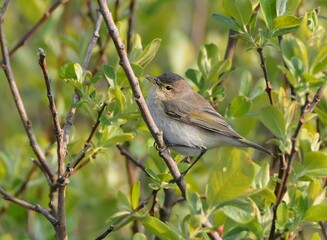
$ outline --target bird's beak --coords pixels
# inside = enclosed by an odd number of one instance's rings
[[[158,86],[160,85],[158,79],[159,78],[152,77],[152,76],[147,74],[145,77],[147,78],[145,79],[147,79],[152,83]]]

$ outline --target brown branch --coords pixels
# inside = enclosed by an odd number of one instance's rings
[[[156,190],[153,190],[150,196],[145,199],[132,211],[127,215],[120,220],[115,224],[110,226],[106,231],[95,239],[96,240],[101,240],[103,239],[109,234],[119,227],[124,225],[127,221],[133,217],[133,215],[142,209],[147,205],[152,197],[154,202],[157,192]]]
[[[30,144],[36,156],[42,167],[43,174],[47,176],[46,178],[51,180],[48,182],[50,186],[54,180],[54,176],[53,171],[49,165],[46,158],[44,153],[38,143],[33,130],[31,122],[28,118],[25,108],[15,81],[13,73],[11,67],[9,54],[6,41],[4,29],[4,19],[3,15],[0,15],[0,39],[1,49],[3,60],[2,67],[7,78],[12,95],[24,127],[27,135],[29,139]],[[1,11],[4,15],[6,7],[3,7]],[[8,3],[9,1],[4,2]]]
[[[127,51],[129,55],[132,49],[132,36],[134,24],[135,6],[135,4],[136,0],[130,0],[129,9],[128,22],[127,39]]]
[[[4,16],[5,12],[6,12],[7,8],[9,5],[11,1],[12,0],[5,0],[5,1],[0,11],[0,15],[3,16]]]
[[[275,232],[277,216],[277,209],[281,202],[287,190],[287,184],[289,176],[291,172],[292,161],[294,154],[298,151],[296,146],[296,142],[302,128],[304,121],[305,115],[312,112],[319,101],[325,89],[326,85],[324,85],[318,89],[313,99],[309,101],[308,93],[307,95],[306,102],[302,108],[298,123],[295,131],[291,139],[292,145],[290,154],[286,154],[287,165],[285,171],[283,172],[281,180],[282,180],[281,184],[277,184],[275,189],[275,193],[277,193],[276,198],[277,198],[276,203],[273,207],[273,216],[272,223],[269,236],[269,240],[275,240]]]
[[[327,229],[326,225],[324,221],[319,221],[319,224],[321,228],[322,233],[324,240],[327,240]]]
[[[274,105],[274,100],[272,94],[272,85],[269,79],[268,73],[267,70],[265,58],[263,52],[263,48],[261,47],[257,47],[257,52],[258,52],[260,57],[261,63],[260,65],[262,69],[264,74],[264,78],[266,83],[266,89],[265,91],[267,92],[269,99],[271,105]]]
[[[56,227],[56,234],[59,239],[67,239],[66,220],[66,198],[65,200],[66,181],[63,180],[62,177],[65,171],[65,166],[66,148],[63,144],[63,135],[59,119],[58,114],[52,93],[51,80],[48,74],[46,64],[46,58],[45,60],[46,55],[43,49],[39,49],[39,64],[43,72],[46,85],[48,100],[49,98],[49,106],[52,116],[54,125],[54,129],[57,145],[58,169],[58,174],[57,181],[58,185],[57,188],[51,188],[51,190],[50,197],[51,195],[50,201],[57,201],[56,206],[57,204],[57,211],[56,211],[58,219],[58,224]],[[55,191],[58,191],[58,194],[55,194]]]
[[[234,37],[236,36],[237,32],[231,29],[229,31],[228,41],[224,57],[225,61],[227,59],[233,59],[234,54],[238,39]]]
[[[90,143],[91,139],[95,133],[97,128],[100,123],[100,118],[107,104],[103,104],[100,111],[98,113],[98,118],[95,124],[92,128],[90,135],[86,141],[82,150],[72,162],[69,166],[67,166],[63,172],[62,176],[62,180],[66,180],[66,179],[70,174],[73,170],[85,156],[85,154],[91,146]],[[64,128],[64,134],[63,145],[66,150],[67,147],[69,134],[74,121],[75,115],[77,110],[76,105],[80,100],[80,97],[77,91],[75,89],[73,96],[72,102],[72,106],[66,118],[66,124]],[[95,45],[99,37],[99,32],[103,18],[99,11],[97,11],[97,20],[95,24],[95,27],[92,38],[90,40],[86,54],[82,66],[83,70],[85,71],[88,65]]]
[[[58,114],[52,93],[51,80],[48,73],[47,69],[46,60],[46,54],[44,50],[40,48],[39,51],[39,64],[41,68],[43,73],[47,91],[47,95],[49,102],[49,106],[52,116],[54,127],[54,131],[57,143],[57,151],[58,157],[63,154],[64,154],[63,158],[64,156],[65,158],[65,153],[62,153],[62,130],[60,125],[60,121],[58,115]]]
[[[60,6],[65,3],[69,1],[70,0],[57,0],[50,8],[48,11],[46,11],[36,24],[27,32],[21,37],[21,38],[9,52],[9,57],[13,57],[11,56],[22,46],[26,43],[26,42],[43,23],[46,22],[47,19],[49,19],[53,12]],[[1,65],[3,63],[4,59],[1,62],[0,60]]]
[[[102,16],[98,10],[97,12],[97,19],[95,23],[95,28],[93,33],[93,37],[92,37],[88,46],[87,52],[82,65],[83,70],[85,70],[87,67],[89,63],[89,61],[91,57],[93,49],[97,42],[99,38],[99,32],[102,22],[103,19]]]
[[[3,189],[0,186],[0,193],[3,197],[6,200],[10,201],[19,205],[27,209],[40,213],[55,227],[57,226],[58,222],[50,213],[47,209],[44,208],[39,205],[33,205],[23,200],[17,198],[13,196],[8,193]]]
[[[121,144],[117,144],[116,146],[119,150],[121,154],[122,155],[124,156],[130,161],[137,167],[141,169],[147,176],[151,177],[146,171],[145,166],[139,161],[134,158],[128,150],[124,148]]]
[[[102,14],[108,29],[108,31],[115,45],[118,54],[120,58],[120,64],[124,70],[127,77],[131,86],[135,100],[141,112],[143,118],[156,142],[160,150],[159,154],[163,159],[168,167],[173,177],[176,181],[181,191],[183,196],[185,197],[185,193],[186,185],[178,168],[176,163],[170,154],[164,142],[163,135],[162,131],[159,130],[152,118],[140,88],[138,80],[134,73],[127,56],[124,45],[119,35],[117,27],[114,22],[105,0],[97,0],[100,7],[100,11]]]

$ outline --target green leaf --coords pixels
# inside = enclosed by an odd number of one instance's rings
[[[188,69],[185,74],[185,76],[189,79],[198,87],[202,86],[201,85],[201,72],[195,69]]]
[[[211,69],[208,76],[208,80],[213,84],[215,84],[217,83],[217,79],[223,74],[227,72],[231,69],[232,63],[230,59],[226,59],[226,60],[221,61],[214,65]]]
[[[263,17],[267,27],[270,31],[273,27],[273,20],[277,17],[276,4],[276,0],[260,0],[260,4]]]
[[[180,235],[173,231],[173,229],[169,227],[169,226],[158,219],[154,217],[150,216],[147,216],[141,220],[145,228],[158,237],[163,240],[178,240],[185,239],[180,236]]]
[[[140,182],[138,181],[136,181],[133,187],[132,191],[131,200],[132,208],[135,209],[138,207],[140,194]]]
[[[248,156],[244,151],[236,150],[221,152],[219,161],[217,163],[213,168],[210,174],[206,194],[208,203],[210,209],[213,209],[225,202],[235,199],[243,195],[248,189],[254,177],[255,172],[253,163],[248,160]]]
[[[145,67],[151,62],[157,52],[159,48],[161,43],[161,39],[155,38],[157,39],[152,40],[152,41],[144,50],[140,55],[136,63],[144,68]]]
[[[109,85],[110,86],[114,86],[116,81],[117,75],[116,77],[116,73],[114,69],[111,65],[105,64],[103,65],[102,66],[102,71]]]
[[[221,211],[228,217],[234,221],[241,224],[246,224],[248,223],[254,218],[255,214],[256,214],[251,202],[243,200],[235,200],[230,202],[226,205],[219,209]]]
[[[138,232],[134,234],[132,240],[147,240],[147,238],[145,234]]]
[[[229,110],[230,115],[234,117],[239,117],[244,115],[250,110],[251,106],[251,100],[247,97],[240,95],[239,95],[232,100]]]
[[[124,94],[118,85],[116,84],[114,87],[115,98],[116,100],[115,114],[121,113],[122,112],[126,109],[127,105],[127,102]]]
[[[214,19],[214,20],[228,28],[233,30],[237,32],[243,32],[242,27],[233,19],[226,16],[215,13],[215,14],[212,15]]]
[[[324,202],[316,205],[315,205],[309,208],[306,212],[304,218],[304,220],[309,221],[313,221],[315,222],[327,220],[327,201]]]
[[[313,233],[310,239],[311,240],[321,240],[320,235],[318,232],[314,232],[316,233]]]
[[[266,163],[263,163],[259,169],[259,170],[255,177],[255,182],[256,188],[260,189],[266,187],[268,185],[270,178],[270,167],[268,163],[269,162],[264,162]]]
[[[83,76],[83,70],[81,66],[77,63],[67,63],[60,69],[59,74],[60,78],[65,79],[71,79],[80,81],[82,76]]]
[[[239,93],[240,95],[249,96],[251,92],[252,82],[252,76],[250,72],[249,71],[245,71],[241,73],[240,86]]]
[[[311,65],[311,70],[312,74],[316,74],[322,71],[326,71],[327,69],[327,46],[322,46],[319,50],[319,52],[315,56],[313,61]]]
[[[222,3],[223,7],[227,12],[229,15],[233,17],[236,21],[237,22],[242,25],[246,25],[249,21],[252,14],[252,5],[250,1],[251,0],[223,0]]]
[[[260,110],[260,119],[265,126],[277,137],[281,139],[284,139],[286,135],[285,125],[285,121],[282,114],[280,110],[273,106],[269,106]]]
[[[303,0],[282,0],[282,1],[279,8],[279,16],[284,15],[290,15],[294,13],[299,5],[302,1]]]
[[[321,152],[309,152],[304,155],[304,162],[303,162],[305,169],[305,176],[314,177],[327,177],[327,156],[325,153]]]
[[[278,229],[283,229],[285,225],[289,220],[289,209],[286,203],[285,202],[281,202],[277,209],[277,219],[278,219],[276,223]]]
[[[99,145],[100,145],[107,148],[117,144],[118,143],[130,140],[134,138],[134,135],[131,133],[123,133],[122,129],[120,127],[113,125],[109,125],[111,126],[105,126],[100,130],[99,131],[98,135],[100,135],[99,140]]]
[[[186,199],[193,214],[198,214],[200,213],[202,208],[202,204],[200,196],[197,192],[191,192],[188,187],[186,193]]]
[[[300,25],[301,21],[302,20],[294,16],[280,16],[274,19],[273,20],[273,35],[271,36],[278,36],[286,34],[296,30]]]

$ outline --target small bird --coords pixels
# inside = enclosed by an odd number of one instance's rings
[[[207,149],[223,146],[251,147],[273,156],[271,152],[264,148],[246,139],[236,132],[224,119],[209,103],[206,99],[192,89],[185,79],[178,75],[173,73],[164,73],[157,77],[146,75],[146,78],[151,81],[152,85],[149,90],[149,93],[146,102],[150,112],[158,128],[162,130],[165,143],[176,152],[188,157],[194,156],[198,156],[191,166],[192,167],[201,156],[205,153]]]

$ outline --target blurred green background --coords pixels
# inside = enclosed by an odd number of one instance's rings
[[[47,65],[51,78],[58,110],[63,124],[71,103],[73,88],[59,78],[59,69],[68,62],[77,62],[81,64],[84,59],[89,40],[93,33],[94,25],[88,15],[90,10],[96,17],[97,2],[71,0],[60,7],[51,16],[11,58],[11,64],[17,84],[40,145],[48,154],[49,159],[54,166],[56,162],[52,122],[42,73],[38,64],[38,48],[43,48],[47,55]],[[228,38],[228,29],[214,22],[211,13],[224,13],[220,0],[136,0],[136,8],[133,32],[140,35],[145,46],[155,38],[161,38],[161,45],[154,59],[146,69],[146,73],[157,75],[166,71],[176,72],[184,77],[188,68],[196,68],[196,59],[201,46],[208,43],[213,43],[217,45],[223,58]],[[104,154],[98,155],[97,158],[71,178],[67,190],[67,222],[70,239],[91,239],[103,232],[110,216],[115,212],[121,201],[117,197],[118,191],[128,194],[130,188],[126,174],[126,162],[114,146]],[[1,70],[0,75],[0,122],[2,127],[0,133],[0,183],[7,191],[13,193],[20,186],[32,164],[31,159],[33,155],[4,74]],[[53,239],[53,230],[49,223],[41,216],[33,212],[29,212],[17,205],[10,204],[9,210],[0,217],[0,239]],[[11,3],[5,16],[5,27],[7,42],[9,49],[38,21],[53,2],[48,0],[18,0]],[[219,101],[218,110],[223,116],[229,103],[238,93],[241,78],[251,73],[252,81],[261,83],[264,90],[264,83],[257,53],[253,50],[245,51],[244,43],[240,42],[236,49],[233,64],[235,70],[224,79],[225,97]],[[71,135],[70,150],[81,150],[94,122],[95,111],[93,116],[81,109],[77,114],[74,128]],[[38,203],[48,206],[48,189],[44,187],[46,183],[42,175],[36,171],[29,183],[27,189],[21,197],[32,203]],[[186,181],[196,190],[200,192],[207,181],[206,170],[212,166],[212,158],[218,150],[213,150],[196,166],[196,170],[186,177]],[[140,159],[147,157],[147,151],[152,142],[142,122],[135,131],[135,141],[130,142],[130,149],[134,155]],[[275,88],[279,89],[281,76],[276,65],[281,62],[281,56],[272,48],[266,48],[267,66],[271,81]],[[269,140],[265,134],[258,135],[248,131],[251,125],[256,125],[256,121],[251,121],[248,126],[243,124],[245,118],[232,119],[233,126],[246,137],[259,143]],[[312,0],[301,3],[299,15],[305,11],[320,7],[321,24],[327,27],[327,4],[325,0]],[[118,12],[119,28],[126,33],[129,1],[121,0]],[[105,62],[115,65],[117,61],[117,53],[110,42],[105,57]],[[127,227],[112,235],[107,239],[130,239],[131,229]],[[97,64],[97,46],[87,70],[93,70]],[[106,37],[106,29],[102,25],[100,38],[103,42]],[[105,91],[105,83],[99,83],[98,92]],[[148,196],[150,189],[142,189],[142,196]],[[114,10],[114,1],[109,1],[109,9]],[[254,105],[260,105],[263,99],[257,99]],[[9,204],[1,199],[0,207]],[[140,79],[142,86],[146,89],[147,84]],[[145,176],[141,173],[143,183],[147,183]],[[265,131],[263,127],[259,126],[260,131]],[[152,164],[147,161],[148,167]],[[67,161],[72,157],[68,155]],[[183,206],[178,207],[183,211]]]

